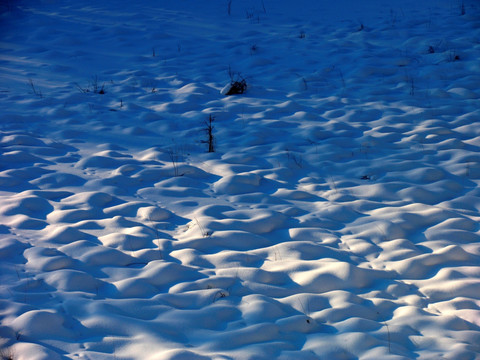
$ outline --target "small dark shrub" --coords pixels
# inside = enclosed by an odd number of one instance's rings
[[[229,68],[229,72],[230,82],[222,91],[223,94],[228,96],[231,95],[244,94],[247,88],[247,83],[243,76],[239,73],[232,72],[231,68]]]
[[[106,94],[105,85],[106,84],[99,85],[98,81],[98,77],[96,75],[92,77],[92,81],[89,83],[87,87],[83,87],[81,86],[77,83],[75,83],[76,87],[83,93],[87,93],[92,92],[96,94],[102,94],[100,95]]]
[[[448,60],[449,62],[453,62],[461,60],[461,59],[459,55],[455,50],[451,50],[448,55]]]
[[[214,118],[211,114],[208,120],[205,120],[205,127],[204,129],[207,135],[207,140],[203,142],[208,144],[208,152],[215,152],[215,141],[213,133],[214,128],[213,124]]]
[[[242,94],[246,91],[247,87],[247,84],[245,79],[242,79],[238,81],[233,81],[230,88],[226,93],[225,95],[229,95]]]

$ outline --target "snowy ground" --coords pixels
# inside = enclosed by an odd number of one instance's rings
[[[115,359],[471,359],[480,358],[480,85],[480,5],[474,0],[377,1],[253,0],[101,1],[13,0],[0,3],[0,341],[2,357],[18,360]],[[229,73],[249,84],[245,95],[225,96],[219,92],[230,82]],[[205,122],[212,116],[216,152],[207,153]]]

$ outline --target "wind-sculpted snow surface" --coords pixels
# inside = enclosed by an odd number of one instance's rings
[[[478,359],[480,352],[480,142],[479,111],[480,6],[474,1],[368,2],[278,1],[105,1],[96,3],[25,0],[0,6],[0,316],[0,357],[18,360],[305,359]],[[247,82],[246,93],[226,97],[220,91],[237,77]],[[212,115],[215,152],[208,153],[207,121]]]

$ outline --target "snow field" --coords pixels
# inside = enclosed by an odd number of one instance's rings
[[[462,17],[459,3],[450,1],[393,3],[373,0],[361,5],[344,0],[329,4],[304,0],[294,3],[266,1],[224,2],[108,2],[88,5],[76,2],[26,2],[1,9],[0,160],[0,346],[20,360],[75,359],[476,359],[480,352],[479,139],[478,114],[479,45],[478,4],[468,0]],[[249,86],[245,95],[226,97],[219,92],[229,82],[229,69],[244,76]],[[204,121],[213,114],[217,152],[206,153]]]

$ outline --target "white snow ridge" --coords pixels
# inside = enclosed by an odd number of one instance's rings
[[[316,359],[337,360],[480,359],[480,5],[476,0],[366,1],[263,0],[101,1],[1,1],[0,19],[0,360],[229,360]],[[236,81],[242,91],[232,92]]]

